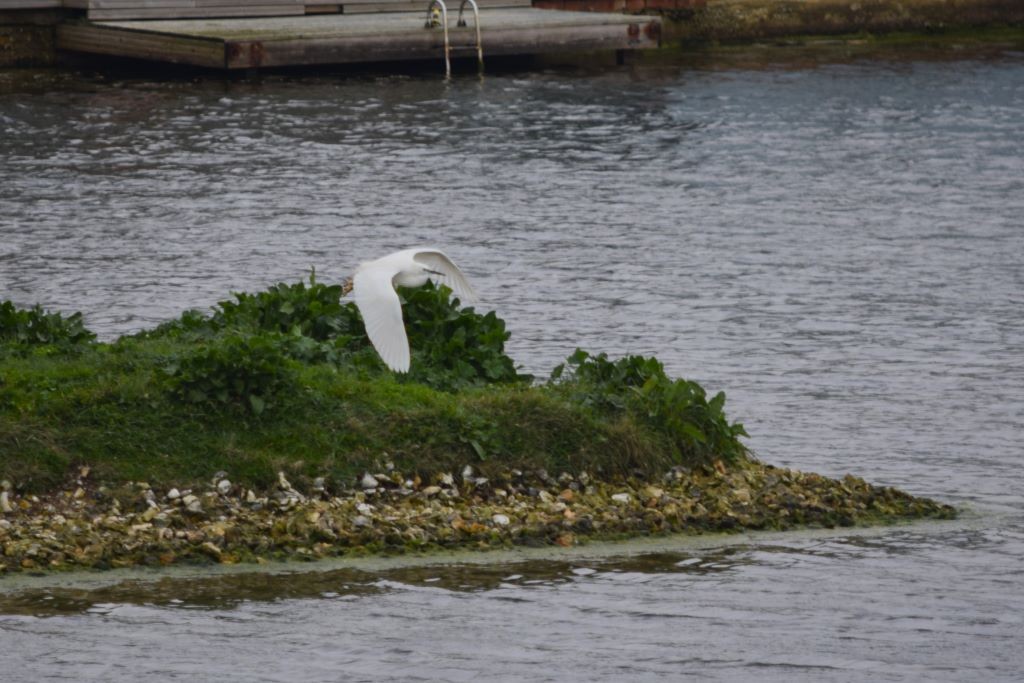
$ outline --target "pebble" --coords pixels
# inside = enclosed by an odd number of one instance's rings
[[[365,527],[371,525],[371,520],[363,515],[359,515],[352,519],[353,526],[358,527]]]
[[[227,495],[230,491],[232,486],[231,482],[227,479],[222,479],[216,484],[218,492],[222,495]]]
[[[510,519],[507,515],[501,514],[496,514],[492,516],[492,521],[496,524],[500,526],[508,526],[510,523]]]
[[[361,488],[366,489],[373,489],[377,487],[379,483],[377,479],[373,475],[366,473],[362,478],[360,482]]]
[[[205,542],[200,545],[201,550],[215,559],[220,559],[222,555],[221,549],[214,544],[210,542]]]
[[[176,500],[181,497],[181,494],[177,488],[171,488],[166,495],[167,500]]]
[[[5,491],[0,492],[0,511],[7,513],[13,512],[15,508],[13,506],[10,502],[9,498],[9,494],[7,490],[3,490]]]
[[[611,496],[611,500],[618,503],[623,504],[627,504],[631,501],[631,497],[629,493],[619,493]]]
[[[298,503],[300,502],[298,498],[286,492],[279,492],[275,498],[274,503],[279,509],[284,510],[290,509]]]
[[[429,497],[438,494],[442,490],[440,486],[432,485],[421,490],[424,495]]]

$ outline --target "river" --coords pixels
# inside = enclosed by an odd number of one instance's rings
[[[0,297],[83,315],[106,340],[280,280],[343,278],[362,260],[421,243],[445,248],[511,329],[510,355],[542,377],[574,349],[658,355],[670,372],[727,392],[729,416],[745,423],[754,453],[770,463],[836,476],[849,472],[962,507],[961,521],[854,532],[767,534],[402,563],[302,566],[243,572],[148,572],[50,579],[0,578],[0,666],[5,680],[213,680],[226,681],[433,680],[1020,681],[1024,662],[1024,51],[944,48],[901,54],[751,59],[665,59],[616,68],[558,67],[442,79],[433,74],[285,73],[248,81],[202,76],[155,79],[139,72],[0,72]]]

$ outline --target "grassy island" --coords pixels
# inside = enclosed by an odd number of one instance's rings
[[[866,524],[921,517],[952,517],[953,508],[851,477],[838,480],[771,467],[752,458],[741,440],[747,433],[724,414],[725,394],[708,395],[696,382],[669,378],[656,358],[628,357],[616,360],[578,350],[544,382],[520,373],[503,348],[509,334],[497,316],[461,307],[446,288],[400,290],[413,359],[409,375],[394,375],[376,358],[354,305],[341,300],[341,287],[316,282],[315,273],[306,283],[280,284],[257,294],[236,294],[207,312],[192,311],[149,331],[101,344],[76,315],[68,317],[0,302],[0,572],[200,561],[238,562],[271,558],[312,558],[352,553],[527,544],[574,544],[588,539],[655,533]]]

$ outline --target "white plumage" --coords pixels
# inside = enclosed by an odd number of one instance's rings
[[[361,264],[353,276],[351,286],[355,303],[363,318],[369,339],[386,365],[395,372],[408,372],[410,365],[410,351],[399,298],[395,288],[399,286],[420,287],[430,280],[448,285],[462,300],[475,301],[476,294],[459,268],[441,250],[426,248],[413,248],[393,253],[379,259]]]

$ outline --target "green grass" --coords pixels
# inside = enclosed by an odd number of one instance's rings
[[[302,367],[296,383],[268,410],[257,416],[243,406],[226,405],[215,409],[181,403],[159,387],[154,370],[142,363],[129,371],[125,362],[140,358],[135,354],[118,353],[110,347],[98,347],[72,358],[9,359],[3,363],[4,380],[0,398],[0,476],[34,491],[57,486],[73,466],[89,464],[98,479],[185,483],[208,479],[219,470],[229,472],[234,480],[255,485],[271,484],[280,469],[296,477],[328,476],[346,480],[391,460],[404,472],[453,471],[471,463],[482,471],[542,467],[552,470],[625,472],[663,468],[678,459],[664,436],[622,416],[607,419],[553,391],[538,387],[485,387],[450,393],[385,377],[366,378],[326,365]]]
[[[667,378],[655,359],[628,358],[616,361],[579,352],[569,359],[570,370],[557,379],[539,384],[516,372],[502,345],[508,337],[501,320],[462,309],[444,291],[427,288],[408,293],[406,311],[416,373],[398,377],[382,367],[353,322],[354,306],[338,304],[338,293],[311,282],[310,288],[279,286],[257,306],[252,295],[236,295],[236,300],[259,309],[243,316],[229,301],[209,316],[192,313],[152,331],[106,344],[87,339],[61,344],[0,344],[0,476],[26,491],[52,490],[83,464],[101,481],[146,481],[153,485],[189,485],[225,470],[233,481],[255,487],[268,486],[282,470],[299,483],[321,475],[343,483],[392,461],[402,472],[428,474],[473,466],[485,476],[514,468],[606,474],[657,473],[672,465],[745,457],[741,426],[725,422],[720,395],[708,401],[697,384]],[[267,315],[267,308],[282,309],[281,298],[328,302],[311,307],[317,324]],[[283,304],[290,317],[302,305]]]

